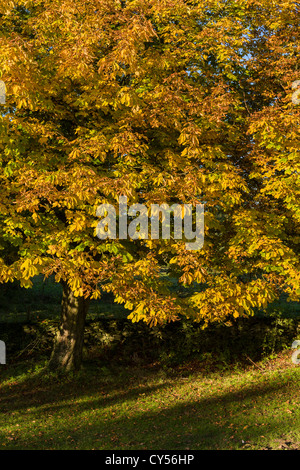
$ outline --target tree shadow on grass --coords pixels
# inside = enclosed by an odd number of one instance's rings
[[[129,395],[133,397],[142,393],[150,393],[169,386],[172,381],[164,378],[162,383],[157,383],[157,369],[142,371],[138,368],[132,368],[128,371],[120,370],[120,368],[95,367],[91,370],[86,370],[81,373],[76,374],[50,373],[46,367],[36,372],[28,373],[23,381],[19,379],[13,374],[15,381],[9,381],[0,387],[0,413],[10,413],[35,406],[42,406],[46,409],[57,408],[63,408],[62,402],[79,399],[93,395],[100,396],[97,400],[100,407],[103,400],[106,404],[115,403],[126,399]],[[152,384],[152,382],[155,376],[156,383]],[[89,408],[88,404],[85,408]]]
[[[229,389],[206,396],[200,396],[193,400],[189,400],[182,394],[178,400],[164,404],[164,389],[178,386],[175,380],[149,384],[137,377],[127,382],[119,379],[109,384],[90,377],[90,382],[79,387],[77,381],[62,386],[58,383],[31,390],[20,387],[6,389],[0,409],[9,413],[16,412],[20,413],[26,407],[26,418],[29,422],[33,420],[38,423],[36,432],[22,436],[22,423],[12,439],[8,440],[4,432],[0,430],[0,442],[6,442],[6,448],[17,449],[91,449],[116,450],[121,449],[180,450],[243,448],[244,444],[256,446],[260,443],[267,442],[270,436],[281,438],[282,428],[293,430],[298,417],[293,409],[288,415],[281,410],[272,415],[268,411],[268,405],[279,397],[290,396],[290,383],[274,378],[264,383],[256,383],[241,387],[238,391]]]

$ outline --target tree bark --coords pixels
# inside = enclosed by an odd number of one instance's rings
[[[88,310],[89,300],[82,297],[75,297],[73,292],[66,282],[62,282],[63,292],[61,315],[61,321],[55,342],[53,351],[48,365],[51,370],[55,370],[59,369],[67,371],[80,369],[82,361],[82,356],[83,344],[85,321]]]

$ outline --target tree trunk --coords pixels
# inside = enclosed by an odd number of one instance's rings
[[[56,338],[53,351],[49,363],[49,369],[54,370],[61,369],[66,371],[77,370],[81,367],[83,344],[85,320],[88,310],[89,300],[82,297],[76,297],[66,282],[62,283],[63,288],[63,292],[61,316],[61,323]]]

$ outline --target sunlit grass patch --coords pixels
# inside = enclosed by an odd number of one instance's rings
[[[0,448],[5,449],[177,449],[226,449],[299,448],[300,436],[299,392],[300,367],[291,363],[289,352],[269,362],[263,362],[256,367],[252,365],[247,368],[214,372],[191,370],[190,375],[184,377],[179,370],[171,375],[157,368],[131,368],[105,367],[103,374],[101,364],[87,364],[79,374],[66,376],[46,373],[42,365],[26,364],[3,374],[0,390],[0,409],[1,415]]]

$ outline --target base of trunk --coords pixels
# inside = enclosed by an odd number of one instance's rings
[[[85,321],[88,309],[89,300],[82,297],[75,297],[73,292],[67,284],[68,283],[63,283],[63,292],[61,318],[61,323],[56,338],[53,351],[48,365],[51,370],[56,370],[60,369],[65,371],[76,370],[80,368],[82,361],[82,356],[84,332]]]

